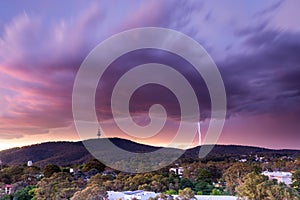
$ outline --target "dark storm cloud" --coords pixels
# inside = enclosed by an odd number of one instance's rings
[[[278,30],[268,30],[258,31],[255,29],[247,34],[241,46],[248,51],[233,56],[222,63],[218,63],[227,89],[229,108],[230,113],[241,112],[253,112],[257,113],[274,112],[284,112],[299,108],[300,74],[300,33],[295,33]]]
[[[300,74],[300,34],[284,31],[272,29],[265,29],[261,30],[254,26],[253,29],[248,28],[247,32],[243,33],[241,47],[245,52],[228,55],[224,60],[217,62],[225,85],[228,102],[228,111],[229,115],[234,115],[239,113],[254,114],[288,112],[299,108]],[[153,55],[158,62],[171,66],[185,74],[193,86],[198,96],[201,110],[206,114],[202,115],[209,118],[210,102],[210,97],[204,82],[198,74],[194,71],[192,66],[179,59],[174,55],[158,53],[154,51],[141,51],[123,57],[120,61],[115,63],[115,71],[111,72],[115,77],[107,75],[110,83],[109,86],[113,86],[112,80],[123,74],[127,64],[130,67],[153,61]],[[140,97],[135,103],[137,108],[133,109],[136,113],[147,113],[149,108],[150,102],[156,98],[150,97],[159,95],[162,104],[167,105],[172,118],[176,119],[180,114],[174,108],[178,110],[177,101],[174,102],[168,98],[168,94],[163,95],[164,89],[152,89],[149,86],[147,91],[140,91]],[[106,102],[107,107],[101,109],[109,112],[109,97]],[[146,95],[147,92],[152,95]],[[123,70],[117,70],[118,68]]]
[[[201,76],[193,66],[186,60],[172,53],[164,51],[152,49],[145,49],[133,51],[122,56],[112,63],[104,74],[99,83],[96,100],[97,104],[97,108],[102,119],[107,119],[112,118],[111,108],[111,98],[112,92],[117,81],[127,72],[131,69],[137,66],[148,63],[159,63],[171,67],[181,73],[189,81],[195,92],[199,100],[200,109],[203,113],[202,117],[203,119],[207,117],[207,113],[210,109],[210,100],[207,88]],[[167,88],[155,84],[151,84],[140,88],[140,89],[135,92],[131,100],[130,110],[135,114],[141,114],[148,113],[150,106],[156,103],[163,104],[168,113],[170,118],[176,119],[180,119],[180,109],[178,101],[172,92]],[[176,85],[180,88],[180,83],[174,82],[174,85]],[[149,74],[149,76],[160,76],[157,74]],[[170,79],[170,77],[161,77],[164,78]],[[122,94],[120,94],[120,98],[122,99]],[[135,81],[134,79],[129,81]]]
[[[140,4],[124,14],[115,9],[113,15],[96,3],[84,9],[72,19],[58,19],[50,23],[42,18],[24,14],[18,15],[5,24],[3,33],[0,39],[0,102],[3,107],[0,114],[0,132],[6,138],[13,138],[32,133],[47,133],[50,129],[66,127],[73,123],[71,101],[73,83],[77,71],[81,63],[91,49],[114,33],[136,27],[153,26],[170,28],[183,32],[199,42],[213,55],[221,72],[227,92],[229,114],[248,113],[261,113],[284,112],[299,107],[299,81],[300,37],[299,32],[293,32],[288,30],[282,31],[270,27],[270,21],[265,18],[258,19],[254,24],[247,25],[248,20],[243,11],[249,8],[243,4],[233,3],[236,9],[232,12],[232,5],[228,4],[230,9],[226,9],[226,5],[212,2],[206,4],[199,1],[149,1]],[[210,105],[209,95],[202,79],[189,64],[175,56],[161,52],[146,51],[144,52],[134,52],[121,58],[112,65],[113,69],[106,74],[102,81],[97,94],[97,111],[107,119],[111,118],[109,96],[113,85],[123,72],[131,67],[124,68],[124,64],[130,66],[145,63],[156,57],[157,61],[172,66],[186,76],[192,85],[199,99],[202,119],[209,117]],[[178,103],[166,88],[154,86],[142,88],[132,97],[132,113],[139,115],[147,115],[149,106],[159,102],[166,106],[172,119],[178,119]],[[283,5],[279,3],[261,10],[265,14],[279,8]],[[224,50],[223,46],[234,46],[240,45],[240,50],[231,52]],[[247,24],[240,30],[240,24]],[[108,19],[108,15],[115,20]],[[223,59],[218,58],[220,53]]]

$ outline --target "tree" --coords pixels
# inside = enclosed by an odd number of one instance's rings
[[[300,170],[296,170],[292,175],[292,182],[291,186],[297,190],[299,193],[300,191]]]
[[[177,195],[177,191],[170,189],[165,192],[163,193],[170,195]]]
[[[204,168],[201,168],[200,170],[199,168],[197,181],[202,181],[212,184],[212,176],[209,170]]]
[[[283,183],[279,183],[281,184],[277,184],[273,185],[267,190],[266,191],[268,198],[266,199],[276,200],[280,199],[281,200],[299,200],[300,198],[300,197],[297,191],[294,189],[288,186]]]
[[[0,178],[5,180],[6,182],[9,181],[10,181],[9,184],[12,183],[14,183],[22,180],[22,176],[24,173],[23,174],[24,168],[23,166],[11,166],[6,168],[1,171],[0,176],[1,176],[2,173],[4,173],[4,176],[0,177]]]
[[[198,170],[198,175],[197,180],[195,184],[194,190],[198,192],[200,191],[203,193],[201,194],[209,195],[212,191],[213,187],[212,182],[212,176],[210,172],[207,168],[202,168]]]
[[[222,192],[219,190],[215,188],[214,188],[211,193],[211,195],[222,195]]]
[[[261,200],[265,198],[266,196],[265,191],[262,191],[266,188],[260,188],[260,186],[259,185],[267,181],[268,181],[268,177],[266,176],[256,174],[252,172],[246,175],[243,180],[244,181],[242,184],[237,187],[237,192],[240,197],[246,197],[250,200]],[[266,185],[267,183],[263,184]]]
[[[107,175],[97,174],[93,176],[92,176],[90,180],[89,181],[88,185],[95,185],[93,184],[103,185],[106,181],[110,181],[114,180],[114,177],[110,175]]]
[[[11,195],[7,195],[1,196],[0,194],[0,200],[11,200],[12,196]]]
[[[14,193],[14,200],[31,200],[34,196],[30,191],[36,187],[34,186],[28,186],[19,190]]]
[[[188,188],[193,188],[194,186],[193,182],[190,180],[186,178],[182,178],[180,182],[181,188],[181,189]]]
[[[268,177],[263,175],[252,172],[252,173],[247,174],[243,179],[243,183],[239,186],[236,188],[238,194],[242,199],[253,200],[296,200],[300,198],[296,190],[292,188],[287,186],[283,183],[278,184],[276,180],[268,180]]]
[[[24,170],[24,174],[39,174],[40,172],[40,168],[36,166],[29,166],[31,167],[26,167]]]
[[[6,173],[0,172],[0,182],[7,184],[8,184],[12,183],[12,179],[11,176]]]
[[[59,166],[51,164],[50,164],[46,166],[45,166],[43,170],[43,173],[46,178],[52,177],[51,176],[55,173],[60,172],[61,170],[59,167]]]
[[[180,199],[182,200],[186,200],[195,199],[195,195],[191,188],[186,188],[182,190],[179,190],[178,197],[182,198]]]
[[[102,172],[104,171],[106,166],[102,163],[100,162],[96,159],[91,159],[93,160],[90,160],[84,165],[83,170],[84,171],[86,172],[91,170],[94,169],[98,170],[98,172]]]
[[[108,198],[108,195],[104,187],[102,187],[98,185],[91,185],[84,189],[84,190],[76,192],[72,198],[70,199],[73,200],[104,200]]]
[[[58,172],[60,173],[54,173],[51,177],[47,178],[43,178],[42,180],[38,182],[37,187],[38,187],[35,191],[35,196],[37,200],[50,199],[62,200],[63,199],[70,199],[74,194],[76,192],[81,189],[78,187],[78,183],[73,180],[69,173]]]
[[[203,181],[197,181],[195,184],[194,190],[198,192],[200,192],[205,195],[209,195],[212,191],[213,189],[213,185],[210,184],[210,183]]]
[[[230,194],[233,195],[235,192],[235,188],[241,184],[244,176],[251,172],[255,171],[257,173],[260,171],[255,167],[246,163],[235,163],[225,171],[223,175],[224,178],[226,183],[226,187]]]
[[[168,189],[170,189],[178,191],[180,188],[180,180],[179,176],[173,173],[172,173],[168,175],[168,179],[167,181],[168,185]]]
[[[222,179],[222,171],[220,165],[222,163],[218,162],[220,163],[212,162],[211,161],[207,163],[208,170],[210,174],[210,177],[213,182],[217,182],[221,177]],[[223,165],[222,167],[224,167]]]

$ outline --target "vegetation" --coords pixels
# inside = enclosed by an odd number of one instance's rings
[[[177,195],[182,199],[180,200],[185,200],[196,199],[195,196],[195,195],[194,191],[190,188],[186,188],[182,190],[179,190],[179,194]]]
[[[44,176],[48,178],[52,176],[53,174],[61,171],[60,167],[56,165],[50,164],[46,166],[43,170],[43,172]]]
[[[242,184],[237,187],[237,192],[239,196],[243,199],[252,200],[279,200],[277,199],[284,200],[298,200],[300,197],[297,191],[293,188],[289,187],[282,183],[278,184],[277,182],[273,180],[269,180],[266,176],[252,172],[244,176]]]
[[[299,193],[300,191],[300,170],[295,170],[297,171],[294,171],[292,178],[293,183],[292,181],[292,187],[296,189]]]
[[[89,171],[93,169],[95,169],[99,172],[103,172],[105,169],[105,165],[100,162],[96,159],[93,159],[87,162],[87,163],[83,165],[83,171]]]
[[[14,193],[14,199],[19,200],[30,200],[34,198],[34,192],[36,188],[35,186],[26,186],[26,187],[19,190]]]
[[[249,173],[256,170],[256,167],[252,165],[246,164],[248,163],[242,163],[238,162],[236,163],[235,163],[227,169],[225,170],[224,174],[224,178],[226,183],[226,187],[230,194],[233,195],[235,192],[236,187],[242,183],[242,179]]]
[[[70,199],[73,200],[103,200],[107,199],[108,196],[106,191],[105,188],[95,184],[96,185],[91,185],[85,188],[84,190],[76,192],[72,198]]]
[[[74,194],[76,191],[80,190],[79,185],[76,181],[74,181],[70,174],[62,172],[58,172],[60,173],[54,173],[51,177],[47,178],[46,177],[39,181],[37,185],[37,188],[34,193],[37,200],[52,199],[60,200],[65,199],[70,199]]]

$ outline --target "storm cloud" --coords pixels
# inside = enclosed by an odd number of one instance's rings
[[[72,105],[72,92],[75,76],[83,60],[95,46],[115,33],[133,28],[149,26],[170,28],[188,35],[204,46],[218,66],[226,89],[228,108],[228,120],[241,116],[255,117],[285,115],[300,118],[300,26],[295,17],[300,15],[292,8],[298,3],[291,1],[266,2],[262,4],[258,1],[240,3],[229,1],[225,3],[194,1],[147,1],[129,5],[119,2],[123,9],[104,3],[90,2],[83,6],[75,0],[73,10],[66,14],[58,13],[43,15],[34,4],[20,12],[20,8],[11,11],[10,15],[3,18],[0,25],[0,139],[22,138],[28,135],[51,134],[52,131],[73,126]],[[204,121],[210,117],[210,97],[204,82],[189,63],[173,54],[156,50],[134,51],[122,56],[114,62],[101,80],[96,95],[96,108],[99,119],[111,123],[110,97],[113,86],[123,73],[135,66],[150,62],[158,62],[171,66],[185,76],[191,84],[198,98],[201,112],[201,119]],[[147,120],[149,107],[156,103],[163,104],[168,112],[169,125],[174,127],[180,115],[178,102],[167,88],[156,85],[141,87],[132,98],[130,110],[137,122]],[[282,124],[282,131],[292,126],[297,120],[289,120],[289,124]],[[298,135],[295,127],[288,133],[293,136]]]

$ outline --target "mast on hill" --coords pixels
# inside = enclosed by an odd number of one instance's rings
[[[99,129],[98,127],[98,131],[97,135],[98,139],[100,139],[101,133],[100,127]]]

